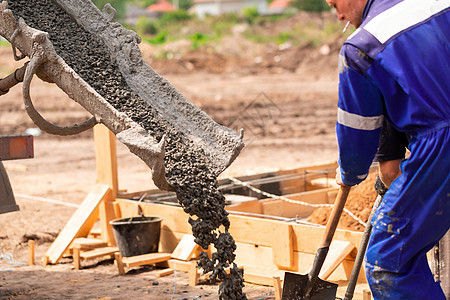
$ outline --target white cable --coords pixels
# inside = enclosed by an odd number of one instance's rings
[[[279,199],[289,203],[298,204],[310,207],[314,207],[318,208],[323,207],[333,207],[333,205],[331,204],[313,204],[297,200],[293,200],[285,197],[272,194],[261,190],[255,187],[254,187],[247,183],[239,180],[233,177],[229,177],[230,180],[237,184],[248,188],[252,190],[257,193],[261,194],[269,198],[275,199]],[[366,228],[367,224],[356,216],[350,211],[344,207],[344,211],[354,219],[360,224]]]

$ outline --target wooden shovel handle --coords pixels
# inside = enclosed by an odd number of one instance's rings
[[[335,232],[347,199],[349,193],[351,188],[350,186],[341,186],[336,199],[330,216],[327,222],[326,227],[320,247],[329,247],[333,238]]]

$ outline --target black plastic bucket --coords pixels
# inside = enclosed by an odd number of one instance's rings
[[[115,239],[120,252],[123,257],[128,257],[150,253],[158,252],[158,247],[160,238],[161,224],[163,218],[159,216],[135,216],[137,217],[117,219],[109,222],[112,226]]]

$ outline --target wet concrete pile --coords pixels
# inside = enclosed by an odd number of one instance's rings
[[[185,212],[191,216],[189,220],[196,242],[205,249],[212,243],[218,251],[210,258],[202,252],[199,266],[207,273],[213,273],[210,277],[212,281],[219,279],[224,281],[219,288],[219,299],[247,299],[242,290],[243,284],[243,271],[234,263],[236,246],[234,240],[228,231],[230,225],[225,207],[224,197],[218,189],[217,171],[196,144],[176,129],[146,102],[139,97],[127,84],[114,60],[100,39],[86,31],[69,15],[52,0],[8,0],[8,5],[16,17],[22,17],[29,26],[48,33],[57,53],[64,59],[66,63],[119,112],[123,112],[146,130],[159,142],[165,134],[166,136],[164,163],[167,181],[175,190],[179,201]],[[231,267],[230,276],[224,271],[226,267]]]

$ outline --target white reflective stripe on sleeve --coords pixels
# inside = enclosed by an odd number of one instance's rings
[[[364,29],[373,35],[378,40],[383,44],[393,36],[410,27],[413,26],[446,9],[450,6],[450,0],[405,0],[375,17],[364,26]]]
[[[362,130],[374,130],[382,126],[383,119],[383,115],[376,116],[372,117],[366,117],[351,113],[345,111],[339,108],[338,107],[337,122],[340,124],[352,128]]]

